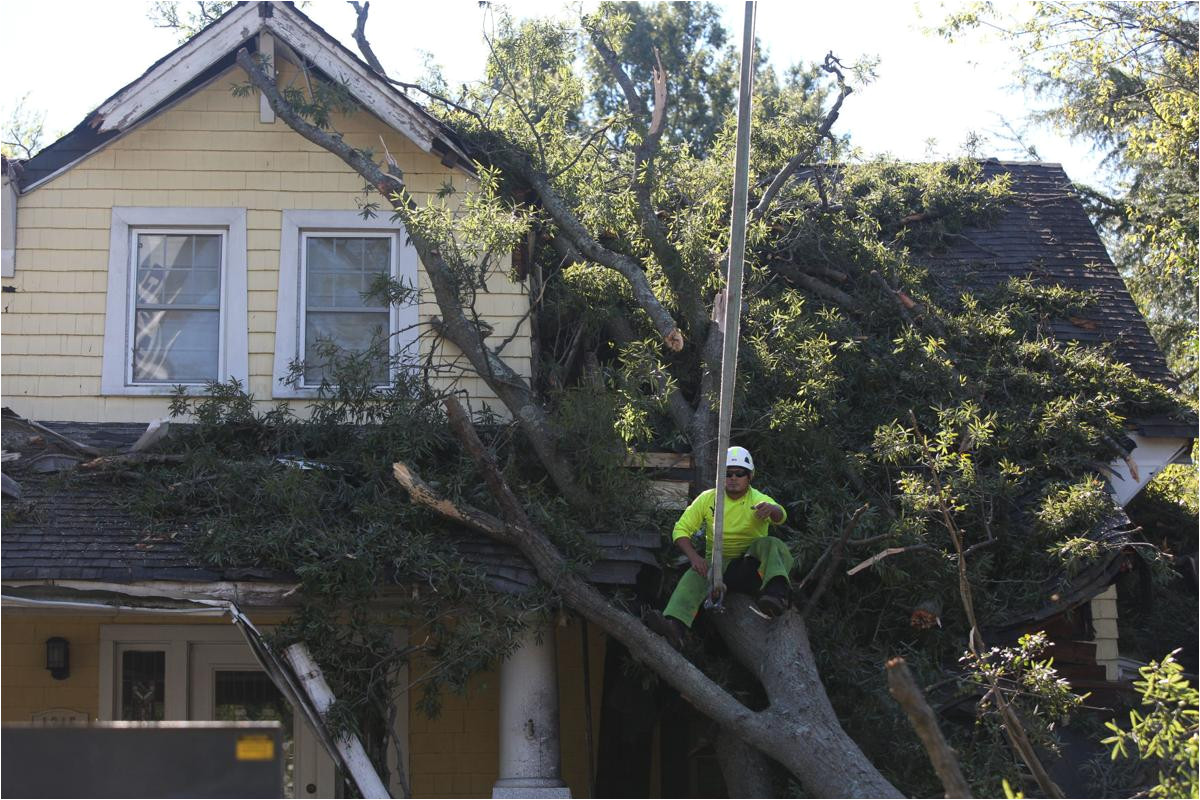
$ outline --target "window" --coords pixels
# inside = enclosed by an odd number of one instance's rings
[[[318,386],[327,374],[326,352],[332,349],[364,353],[374,347],[378,356],[374,361],[372,373],[378,385],[388,382],[389,346],[387,340],[391,327],[391,314],[385,298],[367,294],[377,280],[395,274],[396,234],[304,233],[302,242],[301,293],[304,299],[303,318],[303,346],[299,356],[305,367],[303,381],[304,386]]]
[[[316,733],[297,715],[257,662],[239,632],[230,626],[182,625],[102,625],[100,639],[100,719],[138,721],[205,720],[225,721],[276,720],[283,724],[285,797],[332,797],[337,784],[334,763],[318,743]]]
[[[247,379],[246,244],[245,209],[134,208],[113,208],[110,237],[109,276],[102,385],[103,394],[168,394],[178,385],[202,386],[211,380]]]
[[[151,231],[136,230],[133,234],[131,274],[133,287],[130,341],[132,345],[131,369],[127,381],[129,385],[153,383],[198,383],[219,379],[220,294],[225,236],[223,232]]]
[[[274,397],[308,397],[328,376],[329,356],[337,352],[367,352],[373,345],[379,347],[375,373],[378,384],[388,383],[391,360],[416,344],[417,304],[389,308],[383,298],[366,294],[383,275],[412,287],[417,283],[417,257],[413,247],[406,243],[401,226],[387,219],[364,219],[355,211],[284,211],[282,221],[276,345],[274,373]],[[297,385],[286,385],[294,361],[305,365]]]

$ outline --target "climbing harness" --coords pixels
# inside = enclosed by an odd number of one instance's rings
[[[724,302],[719,297],[714,309],[714,317],[723,334],[722,366],[719,399],[718,441],[717,445],[718,465],[715,483],[714,510],[714,531],[712,565],[709,574],[709,595],[704,607],[722,611],[726,588],[722,573],[722,547],[724,516],[726,454],[729,444],[739,336],[746,228],[751,117],[751,103],[753,87],[753,50],[756,2],[746,2],[740,78],[730,243]]]

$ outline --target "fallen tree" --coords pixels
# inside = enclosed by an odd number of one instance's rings
[[[987,619],[1029,599],[1048,575],[1099,554],[1079,542],[1110,506],[1090,474],[1118,454],[1122,414],[1176,408],[1173,399],[1098,355],[1054,344],[1047,320],[1087,303],[1069,292],[1016,282],[984,298],[946,298],[910,257],[973,224],[984,224],[1011,201],[1004,180],[983,181],[976,164],[840,166],[834,124],[851,91],[843,65],[830,54],[819,67],[832,86],[774,85],[756,111],[747,295],[741,314],[745,347],[734,426],[793,518],[785,534],[816,588],[803,617],[794,611],[768,626],[735,602],[715,627],[768,695],[765,709],[754,711],[576,574],[571,544],[546,531],[584,529],[644,500],[627,481],[603,482],[632,447],[689,449],[697,488],[716,475],[714,399],[720,371],[720,333],[712,318],[723,297],[721,275],[727,244],[732,125],[725,119],[703,158],[670,136],[671,78],[658,55],[650,74],[634,74],[622,46],[630,20],[607,9],[572,28],[545,23],[499,24],[486,83],[453,101],[436,92],[434,108],[477,157],[480,179],[467,204],[415,203],[398,169],[347,143],[332,127],[338,114],[288,102],[258,62],[243,50],[236,60],[281,119],[300,135],[339,157],[373,188],[364,210],[396,215],[421,257],[438,309],[432,333],[455,346],[503,404],[516,432],[484,444],[452,399],[445,417],[474,464],[458,463],[454,491],[437,490],[421,479],[423,443],[402,442],[415,455],[393,469],[414,503],[452,525],[480,532],[520,549],[558,601],[597,624],[728,733],[773,758],[815,796],[897,796],[897,788],[874,764],[896,750],[888,775],[902,775],[913,792],[929,786],[897,764],[920,747],[911,736],[896,743],[899,711],[882,707],[884,658],[917,642],[930,674],[962,655],[973,613]],[[472,308],[482,277],[522,242],[541,358],[537,383],[528,382],[485,342],[488,325]],[[607,118],[590,115],[582,79],[571,71],[577,45],[588,48],[623,108]],[[916,640],[909,614],[924,606],[941,607],[945,627]],[[298,549],[308,576],[327,567],[291,541],[286,549],[257,556],[287,562]],[[846,734],[842,722],[862,709],[877,716]],[[489,495],[467,497],[468,474],[485,480]],[[964,581],[986,587],[964,614]],[[948,513],[967,541],[951,540],[939,520]],[[849,553],[863,565],[853,583],[841,570]],[[482,667],[486,655],[478,649],[457,662]],[[355,39],[366,43],[364,3]],[[994,786],[994,774],[972,778]]]

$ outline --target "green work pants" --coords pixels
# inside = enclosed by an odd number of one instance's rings
[[[666,607],[664,614],[680,621],[690,628],[708,594],[708,580],[690,567],[681,578]],[[782,540],[765,535],[753,542],[742,557],[753,557],[759,561],[757,572],[761,581],[759,589],[764,588],[774,577],[782,577],[787,580],[795,560]]]

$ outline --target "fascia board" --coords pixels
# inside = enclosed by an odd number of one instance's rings
[[[263,26],[264,20],[260,17],[257,3],[248,3],[240,9],[234,10],[158,63],[139,79],[100,106],[93,115],[99,120],[98,130],[102,132],[125,129],[137,122],[145,115],[214,63],[258,32]]]
[[[380,89],[381,79],[367,68],[338,49],[324,46],[319,32],[315,31],[301,19],[289,13],[286,6],[279,6],[270,18],[264,20],[264,27],[273,33],[299,55],[336,80],[343,83],[350,94],[384,122],[409,138],[426,153],[431,152],[436,133],[435,129],[420,111],[395,100],[391,88]],[[448,142],[464,164],[469,164],[472,160],[452,144]]]

